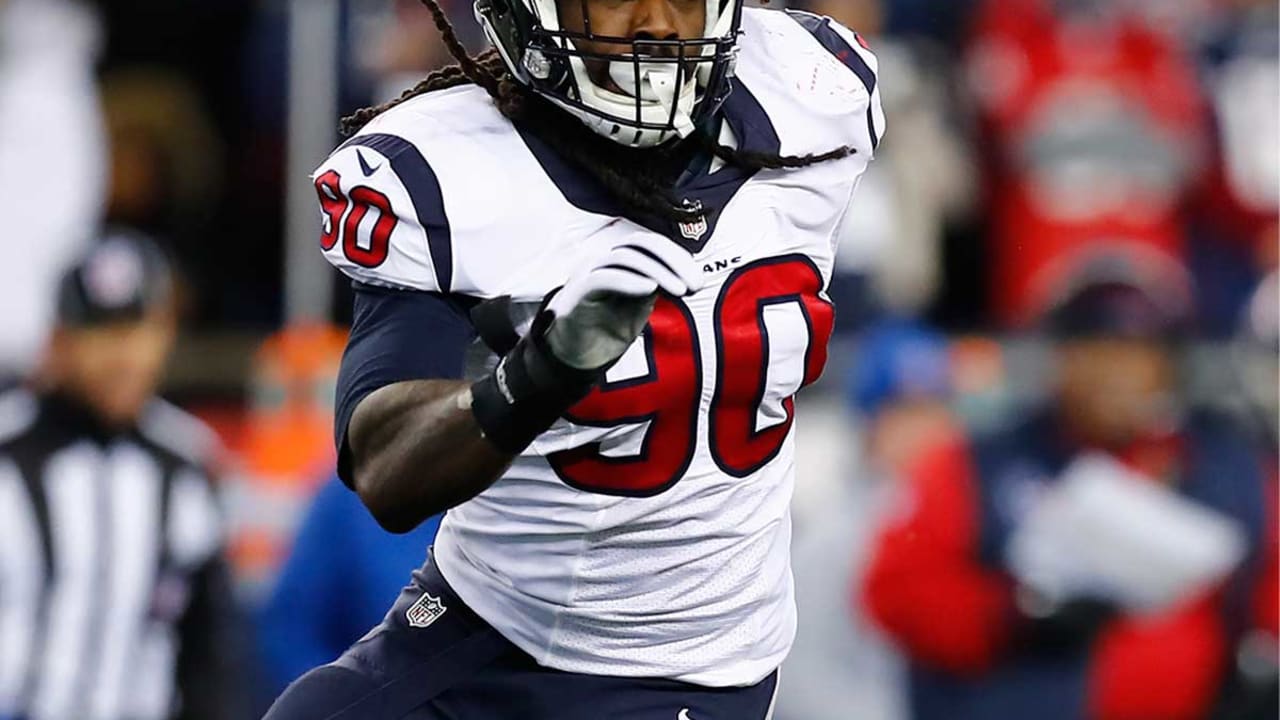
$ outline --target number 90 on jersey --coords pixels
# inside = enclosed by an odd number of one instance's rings
[[[705,423],[710,455],[720,470],[734,477],[748,477],[772,460],[782,448],[794,420],[794,392],[819,378],[827,360],[827,348],[834,324],[834,307],[821,296],[823,276],[807,256],[789,255],[759,260],[736,270],[722,285],[713,313],[714,338],[700,338],[691,310],[678,298],[660,297],[643,336],[648,374],[615,382],[605,382],[568,412],[565,419],[583,426],[606,428],[622,425],[645,425],[638,452],[627,456],[606,455],[598,442],[548,455],[549,462],[562,481],[580,490],[614,495],[653,496],[670,488],[686,474],[696,452],[701,423]],[[716,362],[712,373],[703,368],[702,342],[714,342]],[[709,383],[712,400],[705,415],[700,412],[704,390]],[[794,339],[802,330],[807,341],[798,349]]]

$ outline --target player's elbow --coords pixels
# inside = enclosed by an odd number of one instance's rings
[[[394,485],[388,482],[386,476],[366,468],[358,471],[354,474],[355,490],[366,508],[380,527],[393,534],[406,534],[415,529],[426,517],[417,512],[413,505],[394,490]]]
[[[421,520],[402,512],[387,510],[375,511],[371,509],[371,513],[380,527],[389,533],[396,535],[403,535],[411,532],[421,524]]]
[[[390,533],[398,535],[406,534],[413,531],[423,521],[416,514],[410,513],[389,503],[366,499],[365,495],[360,495],[365,505],[374,519],[382,529]]]

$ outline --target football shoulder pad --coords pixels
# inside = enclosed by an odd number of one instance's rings
[[[505,280],[536,252],[536,231],[555,219],[541,217],[553,211],[555,195],[548,197],[545,176],[527,161],[528,150],[508,120],[502,116],[482,89],[467,85],[417,96],[380,115],[331,154],[313,175],[321,212],[321,244],[327,260],[352,279],[375,286],[489,297],[501,294]]]
[[[830,18],[803,12],[748,8],[745,12],[738,75],[766,110],[778,130],[784,155],[820,154],[841,146],[851,146],[867,159],[872,158],[885,130],[885,117],[881,107],[877,60],[862,37]]]

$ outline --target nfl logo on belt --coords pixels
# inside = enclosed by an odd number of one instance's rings
[[[439,598],[424,593],[406,612],[406,618],[411,628],[426,628],[440,618],[447,610]]]
[[[683,236],[687,239],[694,241],[701,240],[708,230],[708,224],[705,214],[693,221],[683,222],[679,222],[679,228]],[[685,207],[697,212],[703,211],[703,206],[701,201],[692,201],[685,200]]]

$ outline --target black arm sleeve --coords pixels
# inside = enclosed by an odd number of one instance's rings
[[[409,380],[462,379],[467,347],[476,336],[467,313],[478,301],[461,296],[423,292],[392,290],[356,283],[353,325],[339,373],[335,404],[335,441],[338,452],[338,474],[347,485],[351,485],[351,466],[346,438],[348,425],[357,405],[371,393],[384,386]]]

